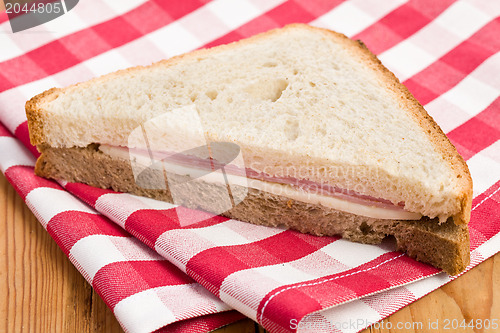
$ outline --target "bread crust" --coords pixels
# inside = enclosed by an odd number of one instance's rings
[[[50,118],[43,105],[55,99],[61,94],[68,93],[75,89],[100,83],[127,73],[132,74],[137,71],[172,66],[180,62],[224,51],[235,47],[252,43],[260,39],[264,39],[273,34],[281,33],[289,29],[308,29],[322,32],[326,38],[332,38],[346,46],[346,50],[350,50],[353,56],[359,59],[378,74],[380,79],[395,96],[395,100],[399,100],[415,122],[428,137],[434,148],[443,158],[452,170],[456,178],[455,187],[460,208],[453,218],[454,224],[467,224],[470,219],[470,215],[472,199],[472,178],[465,162],[456,149],[432,118],[402,83],[396,78],[394,74],[384,67],[378,58],[361,42],[354,41],[342,34],[325,29],[317,28],[302,24],[290,24],[281,29],[274,29],[243,40],[209,49],[202,49],[157,62],[147,67],[139,66],[125,69],[60,89],[53,88],[34,97],[26,103],[26,108],[31,144],[40,145],[47,142],[44,132],[44,125]]]
[[[44,133],[44,125],[47,120],[47,112],[42,109],[42,105],[47,102],[55,99],[63,89],[57,88],[52,88],[48,90],[31,98],[31,99],[26,102],[25,106],[26,114],[28,122],[28,126],[31,144],[36,145],[46,143],[46,139]]]
[[[189,184],[184,193],[176,193],[176,204],[181,204],[190,208],[219,212],[223,211],[221,215],[256,224],[274,227],[283,226],[303,232],[321,236],[339,235],[348,240],[371,244],[378,244],[388,235],[395,238],[399,250],[406,252],[409,256],[443,269],[451,275],[455,275],[465,269],[469,262],[469,235],[467,225],[456,225],[452,223],[439,224],[437,219],[431,220],[426,218],[416,221],[409,221],[376,219],[339,211],[316,204],[305,203],[281,196],[250,188],[243,201],[227,211],[219,207],[227,194],[225,186],[192,179],[186,176],[168,175],[169,182],[178,180],[181,184]],[[35,168],[37,174],[44,177],[84,183],[101,188],[111,188],[117,191],[146,196],[165,201],[172,202],[172,197],[167,183],[165,188],[144,188],[137,185],[129,161],[111,157],[101,152],[96,144],[85,148],[54,148],[47,146],[39,147],[42,153]],[[159,170],[157,174],[151,173],[148,177],[165,185],[163,172]],[[231,185],[231,191],[247,190],[242,187]]]
[[[462,156],[457,152],[456,148],[451,142],[439,126],[410,92],[406,86],[402,84],[396,76],[384,66],[381,62],[366,46],[362,41],[354,41],[342,35],[347,42],[352,43],[354,49],[355,46],[362,55],[367,65],[374,69],[378,73],[382,80],[404,107],[403,107],[428,137],[436,150],[437,150],[453,171],[454,175],[457,179],[456,184],[456,190],[459,194],[460,206],[460,212],[453,216],[453,221],[457,224],[467,224],[470,220],[471,207],[472,203],[473,187],[472,178],[467,165]],[[326,30],[328,32],[339,35],[337,33]]]

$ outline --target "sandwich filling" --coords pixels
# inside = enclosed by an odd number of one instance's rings
[[[295,200],[313,204],[319,204],[326,207],[363,216],[380,219],[405,220],[419,220],[423,216],[419,213],[411,212],[404,210],[404,201],[396,205],[388,200],[360,194],[352,190],[341,189],[328,184],[318,183],[305,179],[300,179],[289,177],[272,176],[249,168],[243,168],[234,164],[222,164],[211,158],[204,159],[190,155],[173,154],[168,152],[150,151],[142,149],[101,144],[98,149],[103,153],[115,158],[133,161],[134,165],[145,167],[154,165],[160,162],[161,167],[166,171],[174,174],[190,176],[192,178],[211,183],[223,183],[255,189],[290,198]]]

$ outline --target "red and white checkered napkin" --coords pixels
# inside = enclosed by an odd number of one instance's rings
[[[452,279],[434,268],[417,262],[391,249],[389,243],[378,246],[357,244],[330,237],[318,237],[280,229],[257,226],[195,211],[158,201],[72,183],[65,184],[66,191],[55,182],[33,175],[34,158],[21,143],[0,125],[0,168],[33,212],[71,261],[101,296],[114,313],[125,330],[132,332],[149,332],[173,323],[168,329],[207,331],[242,318],[233,308],[274,331],[357,331],[381,319]],[[498,203],[491,199],[499,189],[485,193],[475,200],[471,230],[472,262],[469,269],[500,249],[497,239],[500,228]],[[480,223],[490,217],[497,223]],[[180,211],[183,217],[181,226],[177,216]],[[199,223],[189,224],[189,216]]]
[[[132,65],[145,64],[200,47],[229,42],[293,22],[305,22],[339,31],[364,42],[404,83],[440,125],[468,163],[474,182],[474,197],[471,224],[471,268],[500,250],[500,75],[500,40],[497,35],[500,28],[500,2],[476,0],[402,0],[370,1],[244,0],[188,1],[132,0],[120,1],[83,1],[62,17],[24,33],[10,34],[5,15],[0,17],[0,118],[6,128],[0,127],[0,166],[6,176],[69,258],[100,294],[128,332],[147,332],[163,327],[174,330],[206,331],[241,318],[235,309],[273,331],[326,332],[356,332],[453,279],[448,276],[392,250],[390,244],[375,246],[356,244],[330,237],[316,237],[292,231],[262,227],[208,215],[148,199],[93,188],[79,184],[65,184],[66,191],[56,183],[33,176],[33,158],[28,151],[37,152],[29,143],[23,103],[32,96],[54,86],[63,86]]]

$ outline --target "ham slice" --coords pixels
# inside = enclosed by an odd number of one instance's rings
[[[202,156],[204,155],[208,158],[202,158],[193,155],[160,151],[149,151],[145,149],[137,148],[130,148],[100,144],[100,150],[111,155],[119,155],[123,158],[127,158],[130,156],[139,157],[143,160],[149,159],[152,164],[159,161],[184,167],[196,169],[208,173],[223,169],[226,174],[243,177],[254,180],[277,184],[288,185],[302,192],[330,197],[351,202],[360,205],[385,209],[392,211],[397,211],[406,212],[404,208],[404,202],[399,202],[397,205],[388,200],[361,194],[353,190],[343,189],[324,183],[320,183],[305,179],[300,179],[289,177],[274,176],[248,168],[243,168],[234,164],[228,164],[222,163],[210,157],[211,152],[207,149],[206,153],[198,149],[197,153]],[[419,218],[419,214],[412,213],[414,218]]]

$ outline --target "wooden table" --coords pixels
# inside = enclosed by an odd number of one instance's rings
[[[112,313],[70,262],[33,215],[2,174],[0,175],[0,332],[120,332],[121,328]],[[399,323],[423,322],[448,319],[468,320],[473,319],[496,319],[500,322],[500,254],[497,254],[461,277],[397,312],[384,321],[390,322],[395,326]],[[215,331],[219,333],[241,333],[265,332],[250,320],[244,320]],[[362,332],[399,332],[399,330],[377,329],[372,327]],[[494,332],[494,330],[469,329],[461,331],[470,332]],[[437,329],[429,332],[454,332],[454,330]],[[411,329],[404,332],[417,332]]]

